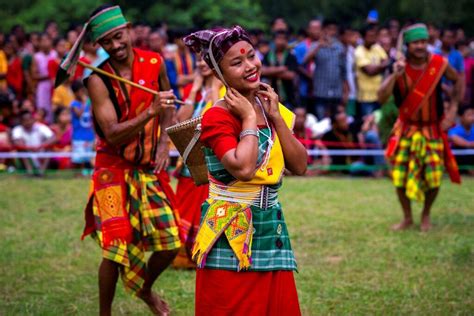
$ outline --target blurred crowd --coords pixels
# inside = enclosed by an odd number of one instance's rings
[[[398,51],[397,40],[403,25],[396,19],[380,22],[376,10],[368,14],[366,25],[359,29],[328,19],[314,19],[308,22],[306,28],[295,31],[281,18],[273,19],[268,32],[257,29],[248,30],[262,62],[262,80],[270,83],[280,96],[280,101],[296,113],[295,134],[308,149],[374,149],[383,149],[399,111],[392,99],[385,104],[378,103],[377,92],[384,77],[390,73]],[[41,32],[26,32],[22,25],[16,25],[8,32],[0,32],[0,152],[12,151],[41,152],[73,152],[72,157],[56,158],[0,159],[0,169],[21,168],[32,174],[41,174],[48,168],[66,169],[77,168],[86,174],[93,164],[94,134],[90,101],[81,80],[90,75],[90,70],[78,66],[75,76],[54,90],[54,82],[60,61],[69,51],[81,30],[82,25],[72,25],[64,34],[55,21],[49,21]],[[458,73],[463,83],[463,101],[459,107],[457,124],[448,131],[454,148],[474,149],[474,86],[474,40],[468,38],[461,27],[441,26],[429,22],[429,52],[445,56]],[[135,23],[132,28],[134,46],[160,53],[164,57],[170,82],[179,99],[197,76],[196,59],[183,43],[182,37],[194,30],[186,29],[169,29],[165,23],[153,26],[145,23]],[[322,154],[311,156],[308,162],[311,166],[330,166],[334,169],[353,174],[382,176],[385,163],[382,156],[333,155]],[[84,44],[81,58],[82,62],[97,66],[108,57],[106,51],[89,41]],[[474,166],[474,155],[457,157],[462,166]],[[446,80],[442,82],[445,99],[449,103],[451,84]]]

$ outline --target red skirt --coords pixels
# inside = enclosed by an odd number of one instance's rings
[[[289,271],[247,272],[237,272],[224,270],[204,269],[197,269],[196,282],[195,307],[195,316],[206,316],[211,315],[216,316],[241,315],[264,316],[262,315],[275,316],[296,316],[301,315],[293,272]]]
[[[178,183],[176,193],[176,203],[180,218],[180,238],[183,245],[173,263],[174,268],[194,268],[195,264],[191,260],[191,250],[200,224],[201,212],[201,206],[208,196],[209,186],[207,185],[196,186],[193,181],[192,178],[180,176],[178,179]]]

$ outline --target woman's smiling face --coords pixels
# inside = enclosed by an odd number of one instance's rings
[[[219,66],[222,72],[224,78],[228,85],[241,92],[254,90],[259,88],[260,83],[261,67],[262,65],[260,60],[257,56],[255,51],[252,45],[246,41],[239,41],[228,50],[220,62]]]

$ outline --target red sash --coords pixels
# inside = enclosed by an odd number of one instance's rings
[[[416,113],[432,94],[445,71],[448,64],[447,60],[441,56],[435,55],[431,55],[430,59],[418,81],[412,84],[410,91],[400,107],[399,117],[392,131],[392,135],[389,140],[385,154],[388,159],[394,156],[407,121]],[[446,133],[445,131],[441,131],[442,138],[444,146],[445,162],[445,166],[452,182],[459,183],[461,182],[457,164],[450,148]],[[403,78],[399,77],[397,84],[404,85]]]

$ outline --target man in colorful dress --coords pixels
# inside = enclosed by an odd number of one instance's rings
[[[105,49],[110,57],[98,67],[103,70],[136,82],[141,85],[160,92],[156,97],[140,89],[128,86],[94,71],[85,82],[92,102],[93,119],[98,137],[96,162],[90,195],[85,213],[86,223],[83,238],[90,234],[101,246],[103,259],[99,268],[100,315],[110,315],[117,280],[120,275],[126,289],[146,302],[155,315],[166,315],[170,312],[167,304],[152,289],[153,283],[174,258],[180,246],[177,223],[173,211],[173,196],[166,170],[169,158],[168,135],[161,131],[170,125],[176,98],[170,89],[163,60],[159,54],[132,48],[129,25],[118,6],[102,6],[94,11],[70,54],[60,67],[70,69],[78,58],[82,43],[86,34]],[[147,263],[144,256],[147,250],[153,252]]]
[[[457,81],[457,74],[444,57],[429,54],[427,49],[428,41],[428,30],[424,24],[415,24],[405,29],[403,39],[407,47],[406,61],[403,57],[394,64],[393,73],[386,78],[378,92],[380,103],[384,103],[392,93],[399,108],[399,118],[393,129],[392,136],[388,144],[386,154],[392,164],[392,177],[405,218],[398,224],[392,227],[395,231],[408,228],[413,225],[412,213],[410,200],[424,201],[421,221],[421,231],[427,231],[431,228],[430,211],[440,188],[444,164],[453,182],[460,182],[459,175],[456,162],[450,151],[445,130],[454,122],[459,94],[458,84],[453,92],[453,97],[447,110],[444,112],[440,79],[443,75],[453,81]]]

